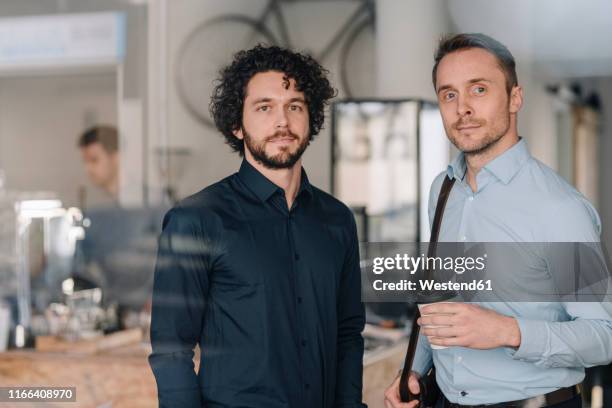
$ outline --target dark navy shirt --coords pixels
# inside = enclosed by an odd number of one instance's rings
[[[351,211],[336,199],[311,185],[302,169],[301,185],[292,208],[288,209],[284,191],[261,174],[245,160],[238,172],[184,200],[166,214],[160,239],[154,286],[151,338],[153,352],[149,359],[157,382],[160,407],[210,407],[293,408],[362,407],[362,373],[364,312],[360,297],[359,254],[355,223]],[[200,367],[196,375],[193,360],[195,344],[200,348]]]

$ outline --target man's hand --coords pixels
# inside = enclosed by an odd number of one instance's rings
[[[447,346],[459,346],[477,349],[490,349],[507,346],[516,348],[520,347],[521,337],[517,320],[473,304],[457,303],[438,303],[423,306],[421,310],[422,317],[416,322],[421,326],[421,333],[427,336],[432,345]],[[432,328],[428,325],[448,326]]]
[[[401,371],[396,378],[390,386],[386,389],[384,402],[386,408],[413,408],[418,407],[419,401],[414,401],[407,403],[401,402],[400,398],[399,385],[400,383]],[[413,394],[419,394],[420,390],[418,381],[419,375],[418,373],[412,371],[409,376],[408,383],[409,390]]]

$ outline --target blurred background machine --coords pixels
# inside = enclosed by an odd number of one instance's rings
[[[19,348],[33,345],[34,336],[59,335],[71,340],[90,337],[129,327],[148,327],[148,307],[153,279],[157,237],[161,226],[160,219],[164,210],[105,208],[89,211],[86,217],[78,208],[64,208],[62,202],[48,193],[5,193],[0,198],[0,301],[9,312],[9,318],[0,329],[0,340],[7,337],[10,346]]]
[[[55,199],[52,195],[43,193],[31,194],[4,194],[0,199],[0,297],[10,306],[12,319],[10,340],[16,347],[25,347],[28,335],[31,331],[33,315],[42,313],[50,303],[62,301],[62,282],[71,275],[77,241],[84,237],[83,216],[80,210],[75,208],[64,209],[60,200]]]

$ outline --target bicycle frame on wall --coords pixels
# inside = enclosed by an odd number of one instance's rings
[[[213,82],[220,68],[229,62],[236,51],[250,48],[259,43],[294,48],[295,44],[290,36],[289,27],[283,8],[283,4],[308,3],[325,3],[319,0],[269,0],[257,19],[244,14],[225,14],[202,22],[191,31],[180,47],[175,69],[175,81],[179,97],[189,113],[201,123],[210,127],[214,125],[208,113],[208,100],[212,94]],[[372,91],[358,89],[365,86],[372,88],[374,84],[373,78],[366,80],[359,76],[366,72],[374,73],[374,58],[365,58],[360,50],[362,43],[373,42],[375,19],[375,7],[374,0],[337,0],[346,3],[357,3],[357,7],[339,27],[318,53],[312,54],[319,62],[326,64],[332,53],[337,50],[339,54],[339,75],[341,90],[345,97],[372,97]],[[271,28],[274,19],[276,30]]]

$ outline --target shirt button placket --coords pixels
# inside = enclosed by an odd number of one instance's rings
[[[465,233],[466,219],[468,216],[468,211],[470,211],[470,206],[467,205],[473,200],[474,195],[471,191],[465,193],[468,194],[468,199],[464,201],[460,224],[459,226],[458,241],[465,242],[467,241],[467,237]]]
[[[296,262],[300,261],[300,257],[299,253],[296,252],[294,247],[294,259]],[[302,297],[298,294],[297,298],[297,302],[298,304],[302,304]],[[289,221],[290,223],[293,219],[294,221],[293,215],[294,214],[290,213],[289,217]],[[299,268],[298,270],[299,265],[295,265],[294,267],[296,272],[299,272]],[[298,285],[296,289],[296,291],[300,292],[299,291],[300,285]]]
[[[295,291],[297,304],[301,306],[303,299],[300,293],[300,286],[302,285],[297,284],[299,277],[299,265],[296,263],[300,260],[300,256],[296,249],[296,245],[295,241],[291,238],[291,249],[293,253],[293,257],[294,261],[293,266],[293,270],[295,274],[296,284]],[[290,211],[287,218],[288,230],[291,235],[292,231],[292,225],[295,221],[294,211]],[[304,382],[304,391],[309,393],[311,385],[308,383]],[[302,339],[300,342],[301,347],[305,349],[307,347],[307,343],[306,339]],[[297,314],[300,314],[299,310]]]

